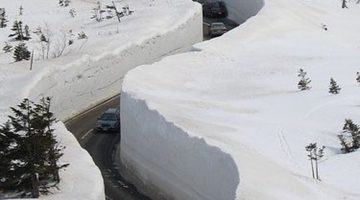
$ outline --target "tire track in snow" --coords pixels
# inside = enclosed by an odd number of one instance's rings
[[[289,158],[291,162],[293,162],[293,158],[294,158],[291,150],[286,138],[283,133],[283,128],[280,127],[277,132],[277,136],[279,141],[280,146],[282,150],[287,156]]]

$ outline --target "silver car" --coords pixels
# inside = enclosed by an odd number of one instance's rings
[[[209,33],[210,37],[220,36],[221,35],[227,32],[227,29],[224,23],[222,22],[213,22],[215,23],[211,23],[210,26]]]
[[[102,113],[100,117],[97,118],[96,127],[96,131],[99,132],[118,132],[120,129],[120,113],[119,109],[113,108],[109,108],[109,109]]]

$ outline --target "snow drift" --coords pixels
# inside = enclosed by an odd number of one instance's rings
[[[360,5],[353,2],[348,3],[349,9],[341,9],[341,2],[324,0],[308,1],[286,0],[267,0],[258,14],[239,27],[218,38],[194,45],[198,51],[168,57],[150,66],[141,66],[127,73],[123,84],[121,156],[127,167],[139,172],[140,182],[150,183],[162,189],[163,193],[178,199],[184,197],[206,199],[265,199],[270,200],[289,199],[293,200],[312,199],[331,200],[360,198],[358,179],[360,173],[358,156],[360,151],[349,154],[341,154],[339,141],[337,136],[341,131],[345,118],[350,118],[359,123],[359,86],[355,79],[360,65],[359,36],[360,26],[356,21],[360,14]],[[215,174],[224,167],[228,167],[225,162],[205,169],[214,180],[203,179],[204,174],[192,170],[204,168],[196,156],[201,155],[204,162],[213,155],[203,155],[214,148],[216,157],[226,157],[225,161],[231,163],[235,162],[236,170],[228,170],[232,175],[238,174],[239,182],[229,181],[227,187],[237,183],[235,194],[220,198],[213,193],[212,183],[217,181]],[[319,165],[321,182],[311,178],[310,164],[304,147],[313,141],[326,147],[325,156]],[[311,80],[311,91],[300,92],[297,87],[298,79],[297,72],[300,68],[304,68]],[[328,91],[329,81],[333,76],[342,88],[340,95],[329,95]],[[195,140],[180,150],[173,144],[174,138],[185,137]],[[182,190],[182,180],[173,177],[186,176],[200,178],[195,181],[190,178],[191,189]],[[191,145],[198,142],[200,146],[207,144],[203,154],[188,153],[187,148],[194,149]],[[200,181],[211,182],[207,189],[197,185]],[[195,196],[200,192],[209,192],[207,196]],[[178,180],[169,185],[164,179]],[[224,187],[218,187],[216,192],[221,193]],[[185,165],[179,168],[171,165]],[[154,136],[156,143],[151,141]]]

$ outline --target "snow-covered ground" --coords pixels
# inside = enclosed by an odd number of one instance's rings
[[[155,0],[114,1],[118,8],[127,5],[134,13],[128,16],[124,16],[119,24],[116,18],[108,19],[98,22],[91,18],[93,9],[97,6],[96,0],[72,0],[69,7],[59,7],[58,1],[36,0],[0,0],[0,8],[6,8],[7,17],[9,21],[6,28],[0,28],[0,44],[1,50],[7,41],[14,46],[19,43],[11,40],[8,35],[12,33],[11,29],[14,21],[19,20],[30,27],[31,40],[26,43],[30,51],[34,50],[34,62],[32,71],[29,70],[30,61],[14,62],[11,53],[0,52],[0,122],[4,123],[10,111],[9,107],[17,105],[23,97],[27,97],[34,101],[43,96],[52,96],[52,110],[60,120],[65,120],[101,101],[119,93],[124,74],[130,69],[138,65],[153,62],[168,54],[184,49],[188,49],[193,44],[202,40],[202,27],[201,6],[191,1]],[[62,190],[49,197],[41,198],[60,199],[104,199],[104,188],[101,174],[86,151],[85,152],[60,122],[57,126],[58,138],[66,148],[62,161],[71,164],[63,173],[63,179],[59,186]],[[40,27],[45,36],[50,39],[50,47],[48,59],[43,59],[46,55],[46,51],[42,54],[40,37],[34,33]],[[110,0],[101,0],[102,7],[112,4]],[[78,34],[83,32],[88,36],[84,39],[78,39]],[[72,8],[77,14],[73,18],[69,12]],[[73,40],[73,45],[68,45],[68,40]],[[22,6],[22,15],[18,14]],[[67,48],[62,48],[63,44]],[[57,56],[63,51],[61,56]]]
[[[163,189],[161,196],[171,196],[177,199],[243,199],[290,200],[313,199],[360,199],[360,164],[359,151],[348,154],[340,154],[340,143],[337,136],[342,130],[345,118],[351,118],[356,123],[360,123],[359,106],[360,95],[358,91],[360,86],[356,81],[356,72],[360,70],[360,24],[358,20],[360,16],[360,4],[349,0],[348,9],[341,9],[341,1],[335,0],[265,0],[264,5],[258,14],[237,28],[221,37],[195,45],[196,51],[168,57],[150,66],[142,66],[130,71],[124,79],[121,104],[122,126],[121,157],[127,167],[135,169],[145,185],[151,185]],[[321,182],[312,179],[310,164],[304,147],[313,141],[326,147],[324,157],[319,165]],[[297,72],[300,68],[304,69],[312,80],[311,85],[312,89],[308,91],[298,91],[297,86],[298,81]],[[332,76],[343,90],[337,95],[328,94],[329,81]],[[246,9],[247,5],[254,9],[253,1],[243,1],[238,10],[241,17],[241,9]],[[240,4],[228,1],[234,13]]]

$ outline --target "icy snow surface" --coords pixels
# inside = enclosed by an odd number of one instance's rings
[[[203,199],[290,200],[319,199],[323,200],[360,199],[360,151],[349,154],[340,154],[340,146],[337,136],[341,131],[345,118],[352,118],[356,123],[360,123],[359,106],[359,85],[356,81],[356,72],[360,70],[360,22],[360,5],[351,0],[348,4],[349,9],[341,9],[341,2],[337,0],[266,0],[260,12],[239,27],[218,38],[195,45],[198,51],[168,57],[150,66],[142,66],[130,71],[125,77],[122,90],[122,126],[121,157],[127,168],[134,169],[144,184],[164,189],[158,196],[171,196],[177,199]],[[310,162],[307,158],[305,148],[311,142],[316,142],[320,145],[326,145],[325,156],[319,164],[321,182],[311,178]],[[311,91],[301,91],[297,89],[299,67],[303,68],[311,79]],[[235,19],[239,19],[247,5],[253,8],[253,1],[245,1],[241,4],[230,0],[226,2],[233,8],[231,15]],[[328,90],[330,77],[334,78],[342,89],[339,95],[329,95]]]
[[[29,25],[32,39],[26,43],[30,51],[34,50],[34,61],[33,70],[29,72],[29,61],[14,62],[11,53],[0,52],[0,123],[4,122],[10,112],[9,107],[17,105],[23,97],[28,97],[35,102],[42,96],[52,96],[52,110],[60,120],[65,120],[101,101],[119,93],[124,74],[130,69],[141,64],[151,63],[166,55],[182,49],[190,48],[192,44],[202,40],[202,29],[201,6],[191,1],[155,0],[115,1],[119,9],[126,5],[135,12],[129,16],[124,16],[119,24],[116,18],[108,19],[98,22],[91,18],[91,10],[96,7],[96,0],[72,0],[69,7],[59,7],[58,1],[38,0],[0,0],[0,8],[6,8],[8,27],[0,29],[0,44],[1,50],[7,41],[14,47],[18,42],[12,40],[7,36],[12,33],[11,28],[15,20],[21,20],[24,26]],[[103,182],[100,172],[86,151],[82,149],[71,134],[60,122],[56,127],[59,139],[66,148],[63,161],[71,165],[64,171],[60,185],[61,191],[57,191],[49,197],[40,197],[54,199],[105,199]],[[34,32],[40,26],[44,34],[50,38],[51,44],[48,59],[43,59],[39,37]],[[59,54],[62,45],[67,43],[71,39],[75,42],[70,46],[66,46],[63,53],[60,57],[54,58],[54,55]],[[78,34],[83,32],[87,35],[87,39],[78,39]],[[69,13],[70,8],[77,12],[74,19]],[[103,8],[106,4],[110,5],[112,1],[101,0]],[[23,14],[19,15],[20,5],[23,9]]]

